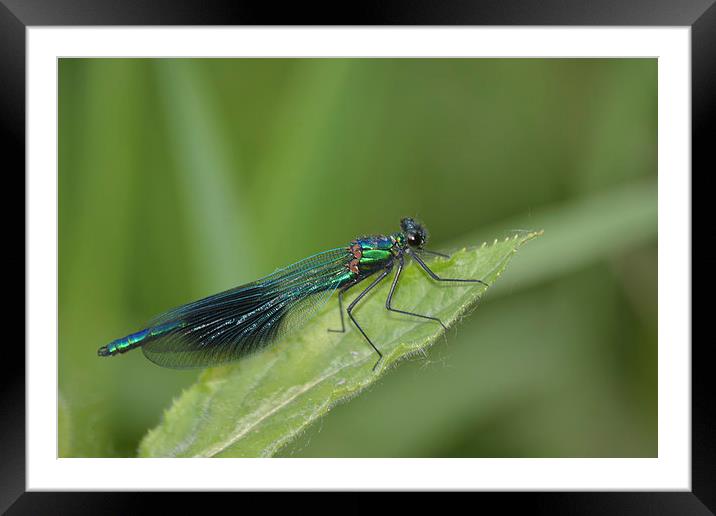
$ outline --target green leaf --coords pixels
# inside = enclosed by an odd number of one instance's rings
[[[185,391],[165,414],[161,424],[149,432],[140,445],[139,454],[145,457],[246,457],[271,456],[300,432],[327,412],[337,403],[355,395],[378,380],[387,370],[401,360],[424,351],[445,333],[438,324],[386,311],[384,301],[390,284],[385,281],[355,309],[355,316],[383,353],[384,358],[377,370],[372,371],[377,356],[354,327],[348,325],[346,333],[328,333],[327,328],[336,328],[339,323],[337,305],[330,303],[300,331],[263,352],[232,365],[205,371],[194,386]],[[453,325],[468,311],[475,306],[487,287],[477,284],[435,284],[412,262],[406,269],[396,291],[394,307],[440,317],[447,326]],[[491,284],[501,275],[511,257],[523,243],[543,233],[539,232],[522,232],[488,245],[454,252],[449,259],[437,258],[429,265],[440,276],[457,278],[479,278]]]

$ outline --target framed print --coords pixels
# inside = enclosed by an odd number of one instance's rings
[[[3,508],[17,514],[75,510],[80,499],[91,512],[135,510],[142,501],[125,491],[377,490],[501,491],[506,503],[597,512],[656,507],[663,513],[706,513],[714,507],[711,383],[698,341],[691,338],[691,169],[707,155],[715,68],[711,58],[716,12],[707,2],[687,4],[677,13],[652,8],[623,12],[592,2],[577,14],[547,4],[529,15],[517,1],[498,11],[486,4],[441,12],[422,6],[350,20],[278,16],[240,6],[227,12],[190,5],[167,14],[151,8],[88,10],[68,1],[65,9],[6,2],[3,13],[6,125],[26,178],[26,349],[10,349],[3,403],[7,413],[2,448]]]

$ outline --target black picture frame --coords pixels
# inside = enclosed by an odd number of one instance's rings
[[[25,81],[26,28],[33,26],[112,25],[468,25],[691,26],[692,63],[692,161],[700,192],[712,192],[714,166],[709,158],[716,127],[716,0],[685,0],[666,2],[599,0],[558,0],[526,1],[510,0],[430,2],[361,2],[344,11],[287,3],[278,6],[271,3],[158,0],[139,2],[135,0],[0,0],[0,92],[2,133],[5,150],[5,178],[25,177]],[[482,493],[477,495],[500,504],[500,511],[518,509],[547,514],[712,514],[716,513],[716,426],[714,420],[716,405],[710,396],[716,386],[708,358],[709,339],[692,339],[692,491],[688,492]],[[4,367],[0,382],[0,510],[13,514],[128,514],[147,511],[151,504],[150,498],[162,497],[161,503],[182,504],[182,514],[192,509],[185,495],[143,493],[25,492],[25,349],[6,337],[2,357]],[[716,264],[713,258],[698,258],[715,254],[704,251],[692,262],[692,274]],[[24,266],[27,256],[14,251],[7,272]],[[697,276],[704,292],[715,282],[707,273]],[[247,494],[210,494],[214,497],[241,496],[244,508]],[[694,306],[693,311],[708,309],[707,305]],[[222,501],[212,497],[212,506]],[[700,220],[692,216],[694,226]]]

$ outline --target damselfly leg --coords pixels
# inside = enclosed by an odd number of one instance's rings
[[[328,328],[327,330],[328,332],[345,333],[345,328],[343,312],[343,304],[342,302],[344,293],[348,290],[368,277],[369,276],[365,276],[357,279],[346,285],[339,290],[338,296],[339,314],[340,314],[341,328],[340,330]]]
[[[378,360],[373,367],[374,372],[383,357],[382,353],[379,350],[373,343],[362,328],[353,315],[352,312],[357,303],[371,290],[381,282],[392,270],[392,261],[391,264],[382,271],[376,279],[351,302],[346,311],[354,324],[379,356]]]
[[[403,314],[421,318],[431,320],[439,323],[443,328],[447,330],[447,328],[439,318],[421,314],[419,314],[402,310],[393,308],[391,305],[394,292],[400,277],[404,264],[404,260],[402,254],[398,258],[399,261],[396,273],[386,300],[386,304],[385,305],[387,310]]]
[[[430,250],[425,249],[421,249],[419,252],[438,256],[450,259],[450,255]]]
[[[407,251],[416,261],[428,274],[433,279],[437,281],[458,282],[462,282],[479,283],[489,287],[487,283],[479,279],[465,279],[447,278],[443,278],[439,277],[436,273],[431,270],[418,254],[419,253],[408,250]]]

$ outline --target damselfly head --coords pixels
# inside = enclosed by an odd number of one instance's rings
[[[419,223],[412,218],[403,218],[401,221],[401,228],[405,234],[408,245],[415,248],[421,248],[427,242],[428,236],[427,230]]]

